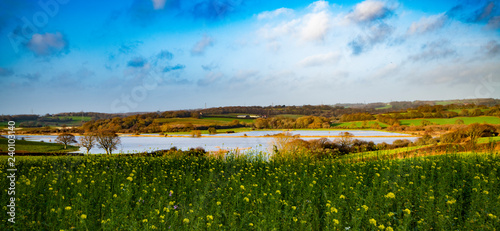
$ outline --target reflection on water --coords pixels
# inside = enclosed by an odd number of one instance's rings
[[[191,148],[201,147],[208,151],[213,151],[221,149],[250,149],[258,151],[266,151],[272,137],[266,137],[266,135],[270,135],[282,133],[284,131],[251,131],[249,132],[211,135],[205,135],[200,138],[180,137],[147,136],[140,137],[132,136],[125,136],[121,137],[121,143],[117,151],[113,153],[125,153],[150,152],[155,150],[168,149],[172,147],[177,147],[178,149],[187,150]],[[405,134],[366,130],[297,130],[289,132],[293,135],[300,135],[303,140],[317,139],[321,137],[326,137],[330,140],[334,140],[341,132],[349,132],[353,134],[356,139],[371,141],[378,143],[386,142],[391,144],[394,140],[401,139],[408,139],[412,141],[417,138]],[[56,136],[17,136],[20,138],[24,137],[27,140],[50,142],[55,142]],[[103,149],[95,147],[89,151],[94,154],[105,153]],[[84,153],[84,147],[79,150]],[[248,137],[243,137],[245,133]]]

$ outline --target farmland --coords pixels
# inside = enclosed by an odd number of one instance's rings
[[[487,154],[483,155],[475,154],[465,155],[450,154],[433,157],[351,163],[332,159],[320,161],[306,159],[265,161],[257,156],[251,157],[230,157],[226,159],[190,157],[134,157],[112,156],[58,157],[16,157],[19,177],[16,195],[16,203],[18,207],[16,224],[22,224],[23,229],[67,230],[71,229],[96,230],[106,229],[170,230],[317,230],[321,229],[342,230],[350,229],[355,230],[404,230],[416,228],[420,230],[450,230],[458,228],[470,230],[490,230],[499,228],[500,204],[500,170],[500,160],[497,155]],[[6,172],[2,172],[1,183],[7,186]],[[6,169],[7,159],[3,157],[0,169]],[[3,192],[1,200],[8,201],[7,194]],[[5,222],[0,225],[5,230]]]
[[[60,144],[40,142],[21,140],[16,140],[15,146],[17,152],[24,152],[47,153],[53,153],[73,151],[78,151],[79,147],[68,145],[68,147],[65,151],[64,146],[65,145]],[[0,138],[0,152],[7,152],[8,148],[8,139],[4,138]]]
[[[499,124],[500,124],[500,119],[499,117],[491,116],[479,116],[475,117],[458,117],[446,119],[442,118],[418,119],[414,119],[400,120],[402,126],[403,125],[421,125],[423,120],[426,120],[439,125],[449,124],[453,124],[459,119],[464,121],[464,124],[480,123]]]

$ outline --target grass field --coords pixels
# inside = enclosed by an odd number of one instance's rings
[[[388,104],[386,106],[382,107],[376,108],[377,110],[388,109],[392,108],[392,105]]]
[[[403,125],[421,125],[422,121],[422,120],[426,120],[439,125],[450,124],[455,124],[456,119],[460,119],[463,120],[465,124],[479,123],[500,124],[500,118],[492,116],[480,116],[478,117],[458,117],[446,119],[445,118],[441,118],[431,119],[433,118],[426,119],[418,119],[400,120],[402,126]]]
[[[16,140],[15,146],[16,150],[16,151],[33,152],[39,153],[56,152],[61,152],[78,151],[79,147],[68,145],[67,150],[64,150],[64,145],[51,143],[40,142],[21,140]],[[8,140],[4,138],[0,138],[0,151],[2,151],[6,152],[8,149]]]
[[[166,158],[111,156],[102,155],[78,157],[16,157],[17,172],[16,199],[16,223],[1,222],[0,230],[22,229],[27,230],[408,230],[492,230],[500,228],[500,163],[497,155],[446,155],[433,157],[351,163],[333,160],[315,161],[305,159],[264,161],[257,158],[229,158],[225,160],[212,158]],[[9,185],[8,171],[1,171],[0,184]],[[0,160],[0,169],[7,169],[7,158],[3,156]],[[0,200],[9,201],[10,196],[6,193],[1,193]],[[5,215],[8,207],[2,206]]]
[[[332,124],[332,126],[333,128],[338,127],[347,127],[351,128],[353,125],[354,124],[356,128],[358,128],[362,127],[363,122],[361,121],[355,121],[351,122],[347,122],[337,123]],[[384,123],[374,120],[370,121],[367,121],[368,127],[370,127],[374,124],[377,123],[383,128],[389,127],[388,126],[388,125]]]
[[[248,123],[252,123],[254,119],[246,119],[232,118],[210,117],[205,117],[200,119],[194,118],[163,118],[155,119],[155,121],[157,121],[163,124],[163,123],[180,124],[187,124],[189,123],[195,125],[202,125],[206,126],[213,125],[222,125],[230,123],[235,120],[242,122]]]

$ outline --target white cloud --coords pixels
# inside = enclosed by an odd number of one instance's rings
[[[435,30],[440,28],[443,27],[447,17],[446,17],[443,12],[442,14],[434,15],[427,17],[423,17],[417,22],[413,22],[409,28],[408,27],[407,33],[408,35],[421,34]]]
[[[214,40],[210,36],[204,35],[202,39],[195,44],[191,50],[191,54],[194,55],[203,55],[207,47],[213,46]]]
[[[302,25],[301,34],[302,39],[310,41],[322,41],[325,37],[331,27],[330,16],[326,11],[322,11],[315,13],[309,14],[304,17],[304,21]]]
[[[395,7],[387,6],[385,2],[379,1],[369,0],[360,3],[356,5],[353,11],[346,16],[346,18],[352,21],[357,22],[369,22],[378,19],[383,19],[391,14]]]
[[[275,40],[281,37],[288,37],[292,36],[305,41],[323,41],[330,30],[332,25],[332,21],[328,4],[322,0],[311,4],[307,8],[308,13],[303,16],[287,21],[281,21],[274,25],[268,23],[257,32],[265,38],[271,40]]]
[[[341,57],[339,53],[330,52],[330,53],[314,55],[310,56],[307,57],[298,62],[298,65],[304,67],[323,66],[321,65],[335,64],[339,61]]]
[[[257,17],[259,20],[268,19],[272,19],[277,17],[281,15],[289,15],[293,14],[294,11],[292,9],[286,8],[282,7],[284,8],[280,8],[273,11],[266,11],[261,13],[257,15]]]
[[[28,49],[35,53],[38,56],[45,56],[50,55],[57,54],[67,49],[68,43],[60,32],[55,32],[57,33],[34,34],[31,39],[27,44]]]
[[[328,10],[329,6],[328,2],[321,0],[319,1],[314,2],[307,7],[310,9],[312,9],[312,12],[318,12],[326,10]]]
[[[165,5],[166,1],[167,0],[152,0],[154,9],[156,10],[163,9]]]

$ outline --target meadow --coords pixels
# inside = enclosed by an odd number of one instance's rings
[[[17,172],[16,199],[16,225],[5,222],[0,223],[0,229],[33,230],[251,230],[429,230],[491,230],[500,228],[500,157],[495,154],[452,154],[429,157],[361,162],[352,162],[337,159],[315,160],[305,158],[292,160],[280,159],[265,160],[265,157],[256,152],[254,156],[229,156],[225,159],[213,157],[149,157],[100,155],[77,157],[16,157]],[[7,187],[7,157],[0,157],[1,184]],[[1,200],[5,202],[10,198],[6,193],[1,193]],[[7,208],[4,204],[3,209],[5,215]]]
[[[64,145],[56,143],[40,142],[21,140],[16,140],[16,152],[21,152],[44,153],[58,153],[74,151],[78,151],[79,147],[71,145],[68,145],[67,149],[64,149]],[[8,139],[4,138],[0,138],[0,152],[7,152],[8,148]]]
[[[460,119],[464,121],[464,124],[468,125],[474,123],[481,123],[496,124],[500,124],[500,118],[495,116],[478,116],[476,117],[464,117],[444,118],[412,119],[400,120],[402,126],[403,125],[421,125],[423,120],[426,120],[438,125],[452,124],[456,124],[455,123],[456,120]]]

